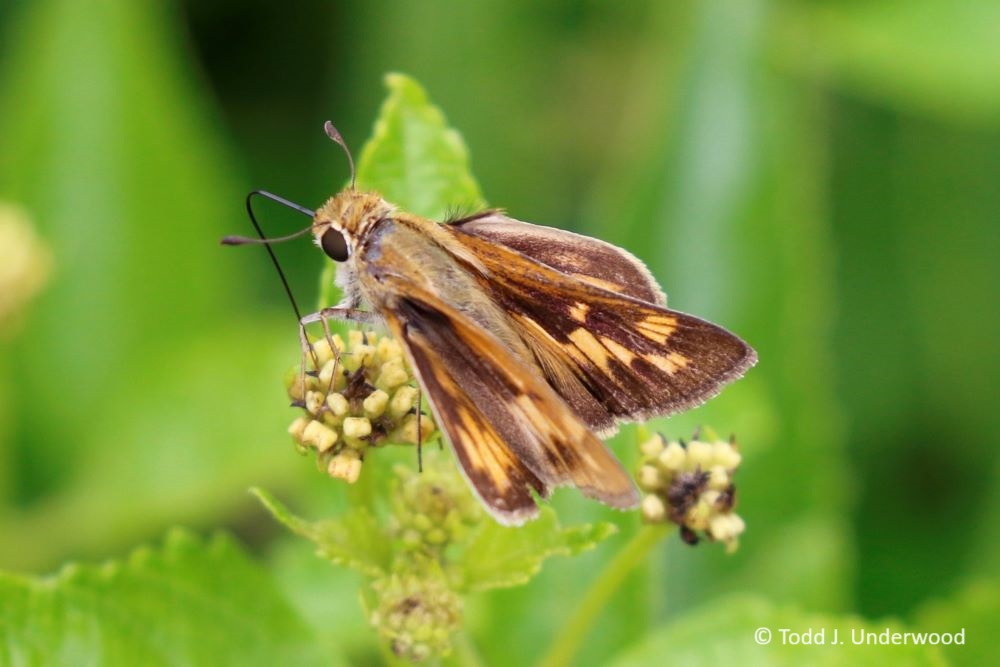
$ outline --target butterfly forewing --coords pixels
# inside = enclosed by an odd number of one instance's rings
[[[457,227],[448,228],[475,257],[477,266],[486,268],[477,272],[482,288],[506,311],[532,349],[549,382],[591,428],[603,433],[612,431],[617,420],[641,420],[694,407],[717,393],[724,384],[740,376],[757,360],[753,350],[733,334],[708,322],[628,295],[604,289],[598,282],[579,279],[514,249]],[[522,234],[530,234],[532,225],[522,223]]]

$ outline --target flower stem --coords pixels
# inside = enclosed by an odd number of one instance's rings
[[[601,611],[633,569],[642,562],[669,529],[667,525],[648,525],[642,527],[631,540],[604,569],[588,590],[572,615],[562,628],[552,643],[547,653],[540,663],[541,667],[564,667],[570,664]]]

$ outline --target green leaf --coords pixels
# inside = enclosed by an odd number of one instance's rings
[[[922,630],[928,632],[954,632],[964,629],[966,634],[966,643],[962,645],[952,644],[942,649],[951,663],[959,667],[967,665],[971,667],[993,663],[1000,650],[1000,581],[985,579],[971,582],[954,596],[946,600],[935,600],[924,604],[916,613],[915,624]]]
[[[266,491],[255,487],[251,491],[277,520],[296,534],[315,543],[321,556],[328,559],[335,564],[347,566],[369,576],[380,576],[388,572],[391,556],[391,542],[381,529],[375,518],[365,507],[359,506],[354,507],[339,518],[312,522],[298,517]]]
[[[357,167],[357,188],[377,191],[388,201],[408,212],[435,220],[444,219],[450,212],[480,209],[485,204],[478,184],[470,173],[468,152],[460,134],[448,125],[442,111],[430,102],[424,89],[413,78],[394,73],[386,75],[385,81],[390,93],[382,106],[371,137],[362,149]],[[333,282],[335,263],[327,262],[321,278],[321,306],[335,303]]]
[[[540,571],[545,560],[555,555],[572,556],[592,548],[618,531],[615,525],[607,522],[580,525],[564,528],[560,526],[555,512],[550,506],[543,506],[538,518],[518,528],[505,527],[493,521],[484,521],[478,531],[472,538],[464,554],[451,574],[458,588],[469,591],[481,591],[493,588],[508,587],[524,584]]]
[[[286,598],[296,609],[300,617],[309,624],[320,643],[352,658],[376,650],[374,634],[366,616],[357,603],[363,575],[346,568],[331,567],[329,562],[316,556],[314,545],[290,534],[274,543],[268,554],[268,568]]]
[[[163,665],[329,665],[334,656],[321,654],[307,626],[295,615],[270,578],[259,569],[233,541],[221,535],[205,543],[181,530],[170,532],[162,549],[139,548],[125,561],[110,562],[101,566],[69,565],[53,577],[25,577],[0,573],[0,664],[35,665],[99,664],[104,666]]]
[[[479,186],[470,173],[467,149],[459,133],[448,126],[442,111],[430,102],[424,89],[413,78],[394,73],[385,76],[389,94],[382,107],[374,128],[373,137],[362,150],[358,166],[358,188],[378,190],[389,201],[412,213],[433,219],[440,219],[456,207],[477,207],[483,204]]]
[[[700,665],[789,665],[845,665],[883,667],[928,665],[942,666],[947,664],[936,646],[852,644],[852,630],[878,633],[907,631],[897,621],[871,621],[855,616],[808,614],[791,607],[778,607],[758,596],[732,596],[721,599],[651,633],[642,641],[610,663],[615,667],[643,667],[656,664],[675,664],[696,667]],[[782,629],[796,633],[813,632],[816,639],[822,631],[822,644],[793,644],[782,639]],[[770,632],[769,642],[763,645],[755,640],[755,635],[762,627]]]

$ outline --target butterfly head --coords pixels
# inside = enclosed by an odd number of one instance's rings
[[[316,244],[334,261],[343,262],[353,255],[359,241],[364,238],[368,230],[376,223],[392,213],[393,207],[378,194],[369,192],[359,192],[351,188],[345,190],[331,198],[314,213],[312,231]]]
[[[316,243],[328,257],[337,262],[345,262],[353,255],[358,243],[364,238],[368,230],[377,222],[391,213],[394,208],[377,194],[369,192],[359,192],[356,187],[356,172],[353,157],[341,135],[331,122],[327,121],[324,125],[324,130],[329,138],[342,148],[349,162],[351,174],[350,186],[327,201],[323,206],[316,210],[313,218],[312,231]]]

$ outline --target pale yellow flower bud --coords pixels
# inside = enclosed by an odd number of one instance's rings
[[[402,349],[398,342],[387,336],[383,336],[379,340],[376,346],[376,351],[378,358],[385,362],[395,359],[402,359]]]
[[[349,350],[342,355],[342,361],[346,369],[353,372],[364,366],[369,366],[373,363],[375,356],[375,346],[369,342],[365,342],[366,336],[364,333],[358,330],[351,330],[348,334],[348,338]]]
[[[349,408],[349,404],[346,398],[341,393],[332,393],[327,397],[326,404],[332,414],[338,417],[342,417],[348,413]]]
[[[304,401],[305,395],[308,389],[308,377],[301,373],[299,369],[290,370],[286,380],[286,384],[289,397],[295,401]]]
[[[725,489],[731,484],[731,479],[727,469],[720,465],[716,465],[709,469],[710,476],[708,482],[708,488],[720,491]]]
[[[415,387],[409,386],[403,386],[396,390],[393,395],[388,407],[388,412],[389,416],[395,419],[399,419],[408,413],[414,406],[419,392]]]
[[[287,432],[297,441],[301,441],[303,438],[304,430],[311,420],[308,417],[302,416],[295,419],[289,427]]]
[[[640,467],[637,477],[638,484],[641,489],[645,491],[653,491],[659,489],[662,485],[663,480],[660,471],[653,465],[646,464]]]
[[[366,415],[371,419],[375,419],[381,416],[385,410],[389,400],[388,394],[381,390],[376,390],[363,400],[363,409]]]
[[[689,470],[702,469],[706,469],[712,464],[713,454],[713,449],[712,445],[706,442],[696,440],[691,442],[687,446],[687,467]]]
[[[343,366],[335,359],[331,359],[324,364],[317,377],[317,385],[324,390],[335,390],[341,387],[345,384]],[[336,371],[337,377],[333,378]]]
[[[435,425],[433,419],[428,415],[421,415],[419,420],[421,433],[418,440],[417,423],[417,415],[411,413],[403,419],[400,425],[391,435],[393,439],[405,443],[416,444],[418,441],[426,443],[435,430]]]
[[[333,477],[345,480],[347,483],[352,484],[356,482],[360,474],[362,462],[357,452],[350,449],[346,449],[331,458],[327,468],[328,474]]]
[[[406,383],[410,377],[404,367],[402,359],[394,359],[383,364],[379,377],[376,381],[376,386],[389,391],[397,387]]]
[[[652,437],[644,441],[640,445],[640,452],[644,458],[653,459],[659,456],[664,451],[666,444],[662,436],[657,434]]]
[[[685,449],[675,441],[669,443],[657,458],[657,463],[663,471],[674,473],[684,469],[687,456]]]
[[[740,465],[742,456],[732,443],[723,441],[719,441],[713,444],[713,457],[715,464],[729,470],[735,469]]]
[[[324,452],[331,448],[337,441],[338,435],[336,431],[316,420],[312,420],[304,427],[302,435],[302,441],[306,444],[310,444],[316,447],[318,451]]]
[[[362,365],[366,367],[370,367],[374,365],[376,360],[376,351],[374,345],[367,344],[358,347],[355,353],[361,356]]]
[[[325,367],[329,362],[334,361],[344,348],[344,344],[342,338],[338,335],[334,334],[329,340],[324,336],[312,344],[313,350],[316,355],[320,368]],[[331,340],[333,344],[331,348]]]
[[[346,417],[343,423],[343,432],[346,437],[359,439],[370,435],[372,431],[371,421],[367,418],[361,417]]]
[[[322,409],[324,402],[324,393],[319,391],[307,391],[305,402],[307,411],[313,415],[318,415]]]
[[[660,523],[666,519],[666,506],[662,499],[657,495],[652,494],[644,497],[641,504],[641,512],[644,520],[651,523]]]
[[[353,329],[348,332],[348,345],[352,350],[367,344],[367,333],[357,329]]]
[[[713,517],[710,521],[707,532],[714,539],[719,541],[726,542],[733,540],[743,533],[745,529],[745,523],[742,518],[735,514],[722,514]]]
[[[713,508],[712,503],[706,502],[703,495],[690,509],[684,517],[684,524],[693,530],[699,531],[703,531],[707,529],[709,521],[712,517],[713,513]]]

